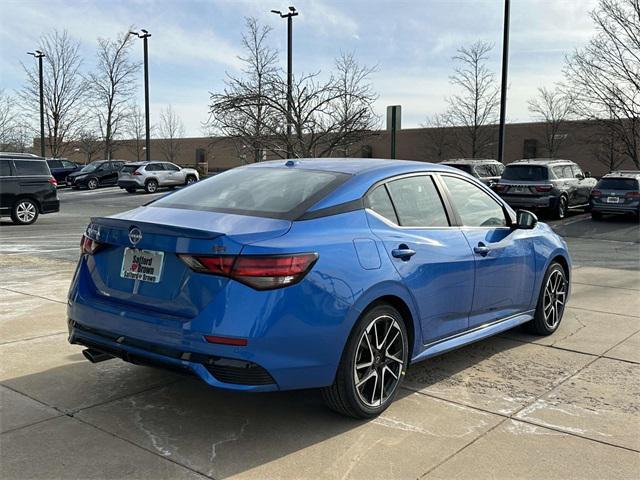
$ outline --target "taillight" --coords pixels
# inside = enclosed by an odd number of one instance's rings
[[[268,290],[292,285],[298,282],[306,275],[318,258],[318,253],[305,253],[303,254],[281,255],[257,255],[221,256],[179,255],[182,260],[194,271],[228,277],[238,281],[258,290]]]
[[[81,255],[86,254],[93,254],[104,245],[96,241],[85,235],[83,235],[80,244]]]
[[[602,196],[602,192],[594,189],[594,190],[591,191],[591,197],[598,198]]]
[[[137,176],[139,176],[143,174],[137,170],[135,171],[134,171],[132,175]]]
[[[493,188],[496,192],[502,192],[506,190],[507,186],[503,184],[495,184],[494,183]]]
[[[534,189],[538,192],[550,192],[552,188],[552,185],[536,185]]]
[[[54,177],[50,177],[48,180],[48,183],[56,187],[57,187],[57,181]]]
[[[630,198],[640,198],[640,191],[630,191],[625,194],[625,197]]]

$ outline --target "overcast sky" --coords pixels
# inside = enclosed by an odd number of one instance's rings
[[[240,39],[244,26],[243,16],[252,16],[273,27],[272,43],[281,53],[282,66],[286,68],[286,22],[269,13],[270,8],[285,10],[290,3],[279,0],[189,0],[67,1],[0,0],[0,87],[10,91],[21,87],[24,77],[20,62],[34,61],[25,53],[37,47],[39,35],[55,29],[66,30],[80,42],[86,71],[93,68],[96,39],[128,30],[130,25],[150,30],[150,86],[152,122],[158,119],[160,109],[170,104],[182,118],[188,136],[202,136],[201,122],[207,119],[208,92],[221,89],[225,72],[237,72]],[[354,52],[361,63],[379,66],[372,80],[379,97],[377,112],[382,115],[387,104],[403,105],[403,128],[418,127],[428,115],[443,111],[446,106],[445,97],[453,92],[449,79],[453,66],[451,58],[459,47],[481,39],[495,44],[489,64],[499,79],[502,35],[503,0],[497,0],[297,0],[294,4],[301,14],[294,19],[294,68],[295,72],[330,71],[335,57],[342,51]],[[560,79],[564,56],[587,41],[594,32],[589,13],[595,5],[595,0],[513,0],[512,5],[508,108],[508,121],[531,120],[526,103],[539,86],[551,86]],[[142,59],[142,45],[140,40],[132,53]],[[143,94],[140,82],[140,104]]]

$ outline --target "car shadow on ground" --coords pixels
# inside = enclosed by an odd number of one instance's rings
[[[336,456],[355,432],[373,420],[358,420],[342,416],[327,409],[324,405],[319,391],[315,390],[247,394],[210,388],[196,378],[163,371],[159,385],[149,387],[148,377],[159,372],[154,369],[126,364],[117,359],[92,365],[82,358],[79,351],[63,358],[70,363],[33,374],[5,380],[3,384],[86,422],[207,475],[224,478],[248,471],[318,444],[329,443],[318,447],[320,452],[331,452]],[[523,344],[495,337],[409,367],[407,378],[411,388],[401,388],[395,402],[400,418],[408,406],[402,406],[403,399],[413,395],[423,396],[413,390],[431,387],[494,355]],[[127,377],[128,391],[123,391],[123,372]],[[333,460],[319,456],[317,462],[322,464]],[[330,442],[334,437],[343,437],[338,444]],[[383,416],[395,410],[393,405]],[[423,448],[429,448],[428,436]],[[82,408],[70,408],[74,403]],[[139,385],[137,390],[130,385]]]

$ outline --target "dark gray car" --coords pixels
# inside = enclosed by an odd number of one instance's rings
[[[634,214],[640,220],[640,171],[617,171],[608,174],[601,178],[592,192],[590,200],[592,218],[597,220],[602,218],[603,214]]]
[[[551,159],[528,159],[517,161],[507,165],[500,180],[494,185],[494,189],[511,207],[529,209],[543,209],[549,212],[555,218],[561,219],[565,217],[567,210],[578,208],[588,210],[591,190],[596,186],[596,180],[590,177],[590,172],[585,172],[575,163],[569,160]]]

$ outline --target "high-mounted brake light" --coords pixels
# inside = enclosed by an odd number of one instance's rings
[[[93,254],[104,245],[96,241],[85,235],[83,235],[80,243],[80,247],[81,255],[86,254]]]
[[[318,258],[318,253],[304,253],[302,254],[280,255],[246,255],[232,256],[226,255],[212,256],[188,255],[180,254],[180,258],[194,271],[228,277],[238,281],[258,290],[268,290],[292,285],[298,282],[307,274]]]

